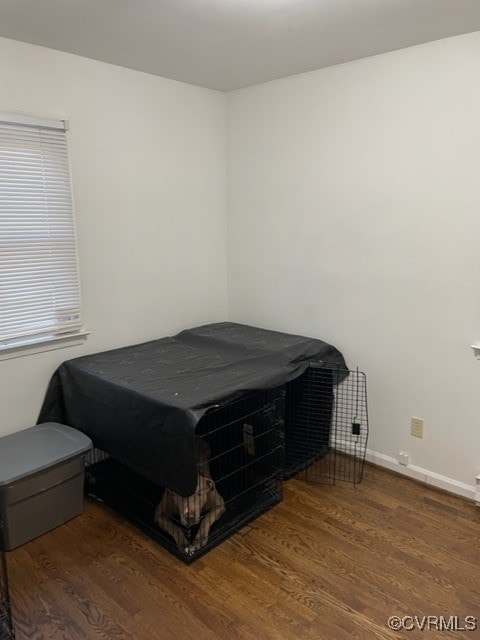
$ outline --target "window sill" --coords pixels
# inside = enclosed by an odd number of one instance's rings
[[[83,344],[90,332],[84,331],[74,333],[47,337],[17,344],[0,347],[0,361],[39,353]]]

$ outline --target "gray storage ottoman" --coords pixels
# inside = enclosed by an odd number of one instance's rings
[[[0,438],[0,518],[3,522],[5,550],[10,550],[23,544],[80,514],[83,510],[84,460],[83,454],[93,446],[90,439],[82,433],[70,427],[55,423],[46,423]]]

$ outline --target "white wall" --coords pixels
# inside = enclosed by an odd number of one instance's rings
[[[480,366],[468,346],[480,337],[480,32],[382,55],[237,91],[227,98],[229,307],[230,319],[319,337],[340,347],[351,367],[358,366],[368,375],[371,428],[370,448],[389,464],[401,448],[410,453],[412,464],[427,472],[428,480],[444,486],[435,473],[471,487],[480,469]],[[425,418],[425,436],[422,441],[409,435],[410,416]]]
[[[320,337],[340,347],[350,366],[358,365],[368,374],[371,429],[370,447],[385,464],[394,464],[399,448],[410,452],[413,466],[427,472],[430,481],[471,485],[480,468],[480,367],[467,346],[480,338],[480,217],[477,206],[480,201],[480,37],[478,32],[237,91],[227,96],[229,311],[230,319]],[[222,94],[37,47],[0,39],[0,110],[68,118],[86,328],[92,332],[85,345],[0,362],[0,435],[34,423],[51,373],[64,359],[175,332],[184,327],[225,318],[227,309],[225,226],[225,98]],[[419,441],[408,434],[412,414],[426,419],[426,437]]]
[[[69,135],[83,297],[85,328],[92,332],[85,345],[0,362],[0,435],[35,423],[51,372],[64,360],[87,353],[168,335],[189,326],[226,318],[225,175],[225,95],[43,48],[0,39],[0,111],[22,112],[40,116],[69,119],[71,130]]]

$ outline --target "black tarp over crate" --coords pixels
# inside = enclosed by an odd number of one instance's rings
[[[312,361],[306,371],[296,379],[287,384],[285,428],[285,462],[284,479],[304,470],[306,480],[311,482],[334,483],[337,479],[357,484],[362,480],[368,435],[368,419],[366,377],[364,373],[340,368],[328,368]]]
[[[201,457],[197,464],[199,476],[205,476],[205,466],[213,482],[211,486],[212,503],[203,512],[199,522],[182,521],[180,513],[166,513],[169,522],[159,519],[165,512],[158,505],[171,504],[171,496],[165,501],[165,488],[148,480],[103,452],[96,450],[87,458],[87,485],[90,495],[107,503],[186,563],[190,562],[221,542],[281,500],[282,496],[280,477],[283,466],[283,431],[285,388],[281,388],[245,394],[221,407],[213,408],[204,415],[196,427],[195,451],[208,451],[208,459]],[[174,497],[176,505],[198,515],[204,497],[197,485],[197,492],[184,498]],[[202,533],[202,526],[216,508],[217,512],[207,540]]]
[[[193,453],[193,440],[199,421],[213,407],[226,404],[250,392],[280,387],[302,374],[312,360],[321,361],[324,366],[346,366],[342,354],[334,347],[320,340],[228,322],[223,322],[189,329],[174,336],[68,360],[61,365],[51,378],[39,417],[38,422],[57,422],[74,427],[89,436],[95,446],[138,473],[183,495],[188,495],[195,487],[196,471]]]
[[[160,528],[152,526],[153,505],[163,498],[162,487],[185,498],[195,493],[199,472],[196,442],[197,435],[205,437],[211,448],[212,475],[223,493],[227,508],[221,522],[237,510],[243,513],[239,518],[251,519],[269,503],[279,499],[280,490],[273,478],[281,468],[274,457],[266,455],[267,448],[278,452],[276,440],[279,422],[269,435],[255,432],[256,427],[247,418],[252,413],[262,414],[263,399],[254,410],[248,408],[250,394],[271,393],[304,373],[311,360],[321,361],[324,366],[345,366],[343,356],[335,347],[320,340],[229,322],[222,322],[185,330],[174,336],[65,361],[51,377],[38,422],[54,421],[74,427],[89,436],[97,450],[91,464],[90,477],[94,482],[92,491],[110,503],[157,538],[161,537]],[[215,433],[213,425],[215,410],[229,428]],[[220,438],[234,436],[230,454],[220,446]],[[258,487],[258,505],[244,508],[243,500],[255,495]],[[220,521],[212,529],[212,541],[223,530]],[[231,411],[230,406],[238,408],[239,414],[232,417],[222,413]],[[222,468],[226,459],[234,467],[228,472]],[[118,483],[108,481],[117,475]],[[246,483],[243,488],[237,486],[240,481]]]
[[[2,528],[0,522],[0,640],[13,640],[15,636],[12,622],[11,609],[8,584],[7,571],[4,547]]]

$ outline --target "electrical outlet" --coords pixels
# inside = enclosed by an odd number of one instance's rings
[[[416,417],[412,417],[411,420],[411,435],[419,438],[423,438],[424,434],[424,420],[420,418]]]
[[[407,452],[403,451],[399,451],[398,456],[398,461],[400,465],[407,466],[409,463],[409,455]]]

